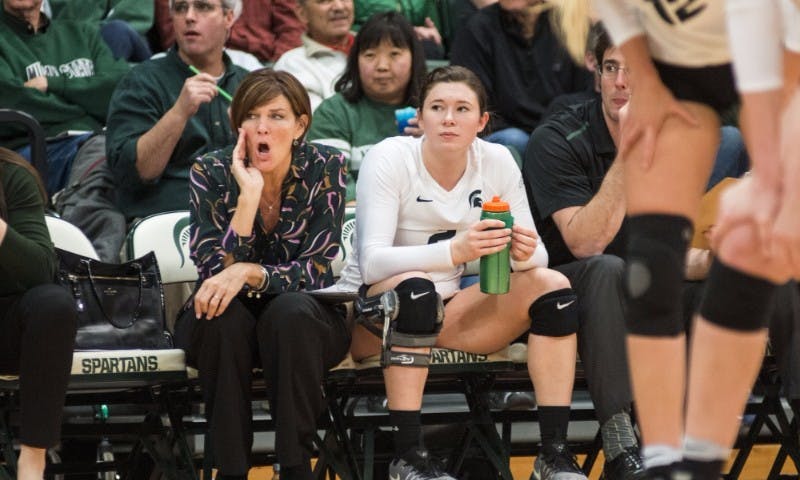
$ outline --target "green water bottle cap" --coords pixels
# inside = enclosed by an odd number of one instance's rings
[[[485,202],[482,207],[484,211],[495,212],[504,212],[509,211],[510,208],[508,203],[501,200],[499,196],[494,196],[490,202]]]

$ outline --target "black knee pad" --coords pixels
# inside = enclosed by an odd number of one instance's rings
[[[395,288],[371,297],[366,296],[367,286],[362,286],[355,307],[359,322],[370,331],[382,339],[381,365],[385,368],[391,365],[410,367],[428,367],[430,360],[430,354],[401,351],[395,351],[392,347],[431,347],[435,345],[443,321],[444,309],[441,297],[436,291],[434,283],[427,279],[416,277],[401,281]]]
[[[681,316],[682,283],[685,276],[685,259],[688,246],[693,230],[692,225],[687,217],[673,215],[650,214],[631,217],[628,222],[628,247],[624,283],[627,300],[627,327],[630,334],[652,336],[676,336],[683,332],[684,328]]]
[[[438,333],[441,327],[441,317],[443,313],[440,311],[442,302],[433,282],[427,279],[415,277],[404,280],[397,285],[394,289],[397,295],[398,303],[398,312],[395,319],[397,332],[409,334],[425,334]]]
[[[700,307],[700,314],[708,321],[722,327],[745,332],[753,332],[767,327],[774,305],[774,299],[778,286],[764,279],[752,276],[727,266],[715,258],[712,264]]]
[[[531,319],[530,334],[553,337],[562,337],[575,333],[578,328],[578,317],[577,298],[571,287],[546,293],[532,303],[529,309],[529,315]]]

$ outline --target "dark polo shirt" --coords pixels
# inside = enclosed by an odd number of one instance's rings
[[[611,166],[616,155],[616,149],[604,119],[598,98],[570,107],[546,120],[533,133],[523,160],[523,176],[533,216],[537,229],[549,252],[550,266],[556,266],[576,260],[566,245],[552,217],[553,213],[564,208],[586,205],[599,191],[604,177]],[[603,253],[623,256],[625,223]]]

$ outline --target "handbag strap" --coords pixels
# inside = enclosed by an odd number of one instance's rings
[[[133,262],[129,265],[138,269],[139,279],[139,283],[137,304],[135,309],[131,316],[130,322],[126,324],[122,325],[115,323],[112,316],[108,315],[103,308],[103,304],[98,293],[91,267],[91,261],[87,259],[80,259],[86,266],[90,284],[92,288],[92,291],[101,312],[107,321],[115,327],[118,328],[128,328],[134,325],[139,318],[141,312],[142,300],[142,290],[145,284],[145,279],[142,267],[139,262]]]

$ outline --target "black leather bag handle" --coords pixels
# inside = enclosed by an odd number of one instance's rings
[[[142,267],[139,262],[133,262],[128,265],[135,268],[138,272],[139,280],[138,297],[135,310],[131,313],[130,321],[126,324],[119,324],[115,322],[113,316],[109,316],[103,307],[103,303],[97,290],[95,279],[91,269],[91,259],[81,259],[81,262],[85,264],[89,281],[96,301],[101,312],[106,320],[112,325],[117,328],[129,328],[134,325],[139,318],[141,312],[142,302],[142,290],[145,284],[145,279]]]

